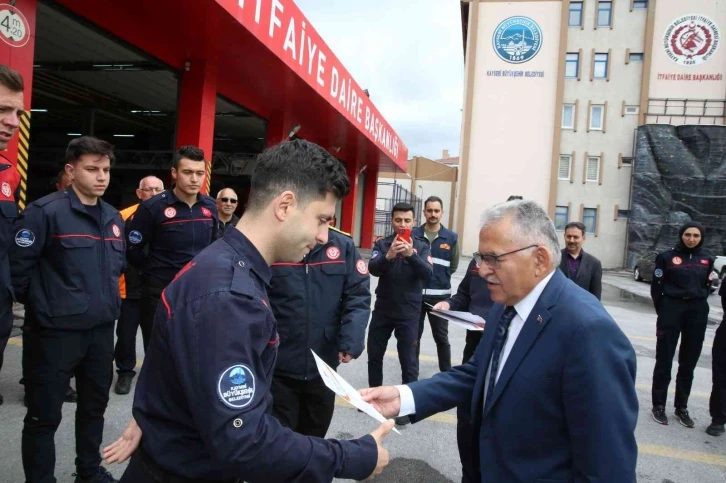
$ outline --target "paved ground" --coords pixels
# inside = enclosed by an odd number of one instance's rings
[[[636,434],[639,446],[638,481],[642,483],[723,483],[726,479],[726,438],[712,438],[703,432],[709,421],[708,412],[711,372],[711,349],[714,327],[709,325],[704,350],[696,372],[690,408],[698,427],[689,430],[677,424],[663,427],[654,423],[649,416],[649,395],[655,344],[655,316],[650,304],[639,302],[629,294],[606,284],[603,303],[631,340],[638,356],[637,390],[640,397],[640,418]],[[432,483],[461,481],[455,435],[456,413],[449,411],[412,426],[403,427],[401,435],[391,434],[385,442],[394,459],[386,472],[375,480],[384,483]],[[21,402],[22,392],[17,382],[20,377],[20,338],[13,338],[6,351],[4,368],[0,377],[0,390],[7,400],[0,410],[3,419],[0,428],[0,460],[2,464],[0,483],[18,483],[24,481],[20,456],[20,433],[25,412]],[[57,452],[57,478],[60,483],[72,482],[74,450],[73,433],[74,405],[65,405],[63,412],[64,418],[56,438]],[[329,433],[330,437],[345,438],[356,437],[376,429],[377,423],[340,402]],[[129,419],[132,397],[112,394],[107,416],[104,445],[116,439]],[[436,351],[428,328],[422,344],[421,378],[428,377],[437,372]],[[361,359],[342,368],[339,372],[357,387],[366,386],[365,354]],[[385,383],[392,384],[400,382],[400,370],[392,342],[384,368]],[[461,356],[464,343],[464,332],[452,326],[450,336],[455,361]],[[123,473],[123,465],[110,468],[117,477]],[[462,269],[455,277],[457,285],[467,264],[462,263]]]

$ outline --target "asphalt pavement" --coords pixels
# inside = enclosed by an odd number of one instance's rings
[[[640,416],[636,433],[639,448],[638,481],[642,483],[723,483],[726,479],[726,437],[714,438],[705,434],[704,430],[709,423],[708,400],[711,388],[711,350],[715,326],[708,326],[703,352],[696,371],[689,408],[697,427],[689,430],[676,423],[672,415],[672,407],[667,410],[672,425],[660,426],[650,419],[650,387],[655,351],[655,316],[652,306],[624,290],[605,284],[603,293],[605,306],[632,342],[638,357],[637,389],[640,403]],[[383,483],[422,483],[459,482],[461,477],[456,441],[456,416],[453,410],[432,417],[418,424],[401,427],[401,435],[391,433],[384,442],[392,457],[391,465],[375,481]],[[25,409],[22,404],[22,387],[18,383],[20,377],[21,337],[12,337],[5,353],[5,362],[0,378],[0,391],[5,397],[5,404],[1,407],[0,444],[0,483],[20,483],[24,481],[20,453],[20,439]],[[56,435],[56,477],[60,483],[73,483],[74,462],[74,404],[65,404],[63,410],[63,420]],[[328,436],[334,438],[354,438],[374,430],[379,424],[339,400]],[[112,392],[106,416],[104,444],[112,442],[120,435],[130,416],[132,395],[120,396]],[[421,378],[430,377],[438,371],[435,346],[428,326],[421,345]],[[338,371],[355,387],[365,387],[367,379],[366,354]],[[400,370],[393,338],[384,361],[384,384],[400,384]],[[459,361],[464,347],[464,330],[451,326],[450,337],[454,362]],[[454,277],[455,286],[462,279],[468,260],[462,260],[460,269]],[[123,473],[124,465],[112,465],[109,470],[118,477]],[[140,333],[137,342],[139,360],[144,359]]]

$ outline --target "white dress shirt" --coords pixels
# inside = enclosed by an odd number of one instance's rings
[[[525,323],[539,298],[555,272],[553,271],[536,285],[532,291],[514,306],[516,313],[510,324],[506,341],[501,355],[501,359],[496,377],[499,378],[514,345]],[[401,406],[401,409],[398,416],[410,415],[415,413],[415,403],[412,391],[407,385],[394,386],[399,390]],[[485,400],[491,372],[489,369],[491,366],[491,360],[488,368],[484,385],[485,392],[482,399]]]

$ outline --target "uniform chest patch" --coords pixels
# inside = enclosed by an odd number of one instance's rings
[[[330,246],[326,251],[326,256],[331,260],[337,260],[340,256],[341,254],[340,249],[334,246]]]
[[[672,263],[675,265],[680,265],[682,264],[682,260],[681,258],[676,256],[672,259]]]
[[[20,229],[16,234],[15,239],[16,245],[23,248],[31,246],[35,240],[35,236],[33,232],[27,229]]]
[[[134,230],[129,233],[128,238],[129,242],[134,245],[137,244],[141,243],[142,239],[143,239],[142,234],[138,231]]]
[[[112,231],[115,237],[120,237],[121,232],[119,227],[115,224],[113,225],[112,226]]]
[[[12,193],[11,187],[10,187],[9,183],[5,182],[3,182],[1,187],[2,193],[5,197],[10,197]]]
[[[440,246],[441,249],[446,250],[450,250],[451,248],[449,244],[443,243]]]
[[[172,207],[169,207],[164,210],[164,216],[168,218],[173,218],[175,217],[177,213],[176,209]]]
[[[663,271],[660,269],[656,269],[654,272],[654,276],[657,278],[659,278],[663,276]]]
[[[709,264],[709,260],[707,259],[701,259],[700,262],[702,265],[708,266]]]
[[[356,270],[362,275],[368,275],[368,267],[365,261],[361,259],[359,259],[356,263]]]
[[[255,386],[255,380],[254,375],[250,369],[246,365],[238,364],[230,367],[223,371],[219,377],[218,386],[218,396],[226,406],[235,409],[239,409],[247,407],[254,400]]]
[[[208,209],[203,207],[201,210],[202,214],[206,217],[211,217],[212,215],[211,211]]]

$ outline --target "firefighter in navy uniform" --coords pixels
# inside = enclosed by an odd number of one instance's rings
[[[479,271],[476,261],[472,260],[467,268],[466,274],[459,285],[456,294],[447,300],[434,305],[435,310],[448,310],[468,312],[479,316],[486,320],[488,313],[493,304],[486,281],[478,275]],[[457,439],[462,470],[462,483],[477,483],[481,481],[479,469],[473,457],[473,439],[475,435],[471,420],[470,406],[458,406],[457,411]],[[465,347],[463,353],[462,364],[466,363],[473,355],[483,335],[483,331],[471,331],[467,330]]]
[[[725,431],[726,419],[726,314],[716,331],[712,349],[712,390],[709,403],[710,414],[712,421],[706,430],[707,434],[717,437],[723,435]],[[726,283],[722,283],[719,291],[722,307],[726,307]]]
[[[433,337],[436,345],[439,365],[439,370],[443,372],[451,368],[451,350],[448,338],[448,321],[431,313],[431,307],[451,296],[451,275],[456,272],[459,262],[459,254],[458,235],[441,224],[441,218],[444,213],[442,200],[434,195],[424,201],[424,213],[426,217],[426,223],[411,230],[413,235],[429,242],[433,265],[433,272],[423,292],[423,302],[420,315],[417,350],[417,358],[420,352],[420,341],[423,335],[426,316],[428,317]]]
[[[271,307],[277,321],[280,344],[271,390],[273,398],[273,414],[283,425],[298,433],[311,436],[325,437],[334,412],[335,393],[328,390],[319,374],[311,349],[334,369],[341,363],[347,363],[360,356],[364,348],[365,333],[370,314],[370,280],[366,263],[359,254],[351,237],[330,227],[327,245],[318,245],[299,263],[276,263],[272,265],[272,277],[268,291]]]
[[[171,173],[174,183],[173,187],[141,203],[129,225],[127,239],[127,257],[129,264],[140,271],[142,283],[140,323],[145,351],[148,347],[155,313],[163,290],[185,264],[216,239],[218,218],[216,201],[209,196],[200,193],[206,177],[206,163],[203,152],[195,146],[183,146],[175,153]]]
[[[367,345],[368,359],[368,377],[369,387],[377,387],[383,385],[383,360],[388,342],[393,332],[397,340],[398,355],[401,366],[403,385],[418,380],[419,367],[417,350],[419,321],[424,288],[433,270],[432,266],[433,262],[427,241],[412,235],[410,243],[399,236],[399,231],[412,228],[414,221],[414,207],[406,202],[396,204],[392,210],[392,222],[394,234],[378,241],[374,245],[368,267],[372,275],[379,277],[379,281],[376,291],[376,301],[369,329]],[[398,425],[408,424],[409,418],[405,416],[395,419]]]
[[[702,248],[705,235],[703,227],[698,222],[688,222],[680,228],[678,244],[673,248],[661,253],[656,257],[651,294],[657,314],[657,344],[652,389],[652,418],[660,424],[668,424],[665,408],[671,376],[672,362],[678,342],[681,337],[678,372],[676,377],[675,416],[683,426],[690,428],[695,427],[687,409],[695,368],[701,353],[706,330],[709,307],[707,299],[709,295],[714,258]]]
[[[72,373],[76,377],[78,397],[76,412],[76,483],[107,483],[117,481],[102,467],[99,450],[103,435],[104,419],[113,372],[114,324],[120,313],[119,277],[125,268],[123,222],[120,213],[100,198],[109,184],[113,150],[111,144],[91,137],[80,137],[70,142],[66,152],[66,170],[73,181],[72,187],[44,197],[30,204],[15,223],[15,239],[10,252],[12,281],[17,297],[25,306],[26,322],[31,332],[26,381],[27,411],[22,434],[22,457],[27,483],[54,483],[55,450],[54,435],[61,421],[61,406]]]
[[[12,330],[13,322],[13,313],[12,308],[14,300],[11,283],[8,251],[13,242],[13,225],[18,213],[15,197],[16,191],[20,182],[20,176],[14,165],[4,155],[0,154],[0,371],[3,365],[3,354]],[[20,119],[24,114],[24,82],[21,75],[5,65],[0,64],[0,150],[5,150],[12,139],[20,124]],[[0,406],[4,399],[0,393]]]
[[[349,191],[349,183],[342,164],[319,146],[298,139],[279,144],[261,154],[252,179],[248,207],[236,227],[228,227],[223,238],[197,255],[164,291],[156,314],[151,343],[140,373],[133,408],[134,418],[122,437],[104,452],[109,461],[120,461],[134,453],[121,481],[132,483],[170,482],[203,483],[245,481],[249,482],[284,483],[331,482],[335,477],[361,480],[380,471],[388,462],[388,454],[379,441],[393,426],[390,420],[371,434],[354,441],[327,440],[297,434],[281,425],[270,413],[272,405],[270,389],[279,343],[278,328],[265,291],[271,277],[270,263],[300,261],[317,243],[328,244],[328,220],[334,215],[336,202]]]

